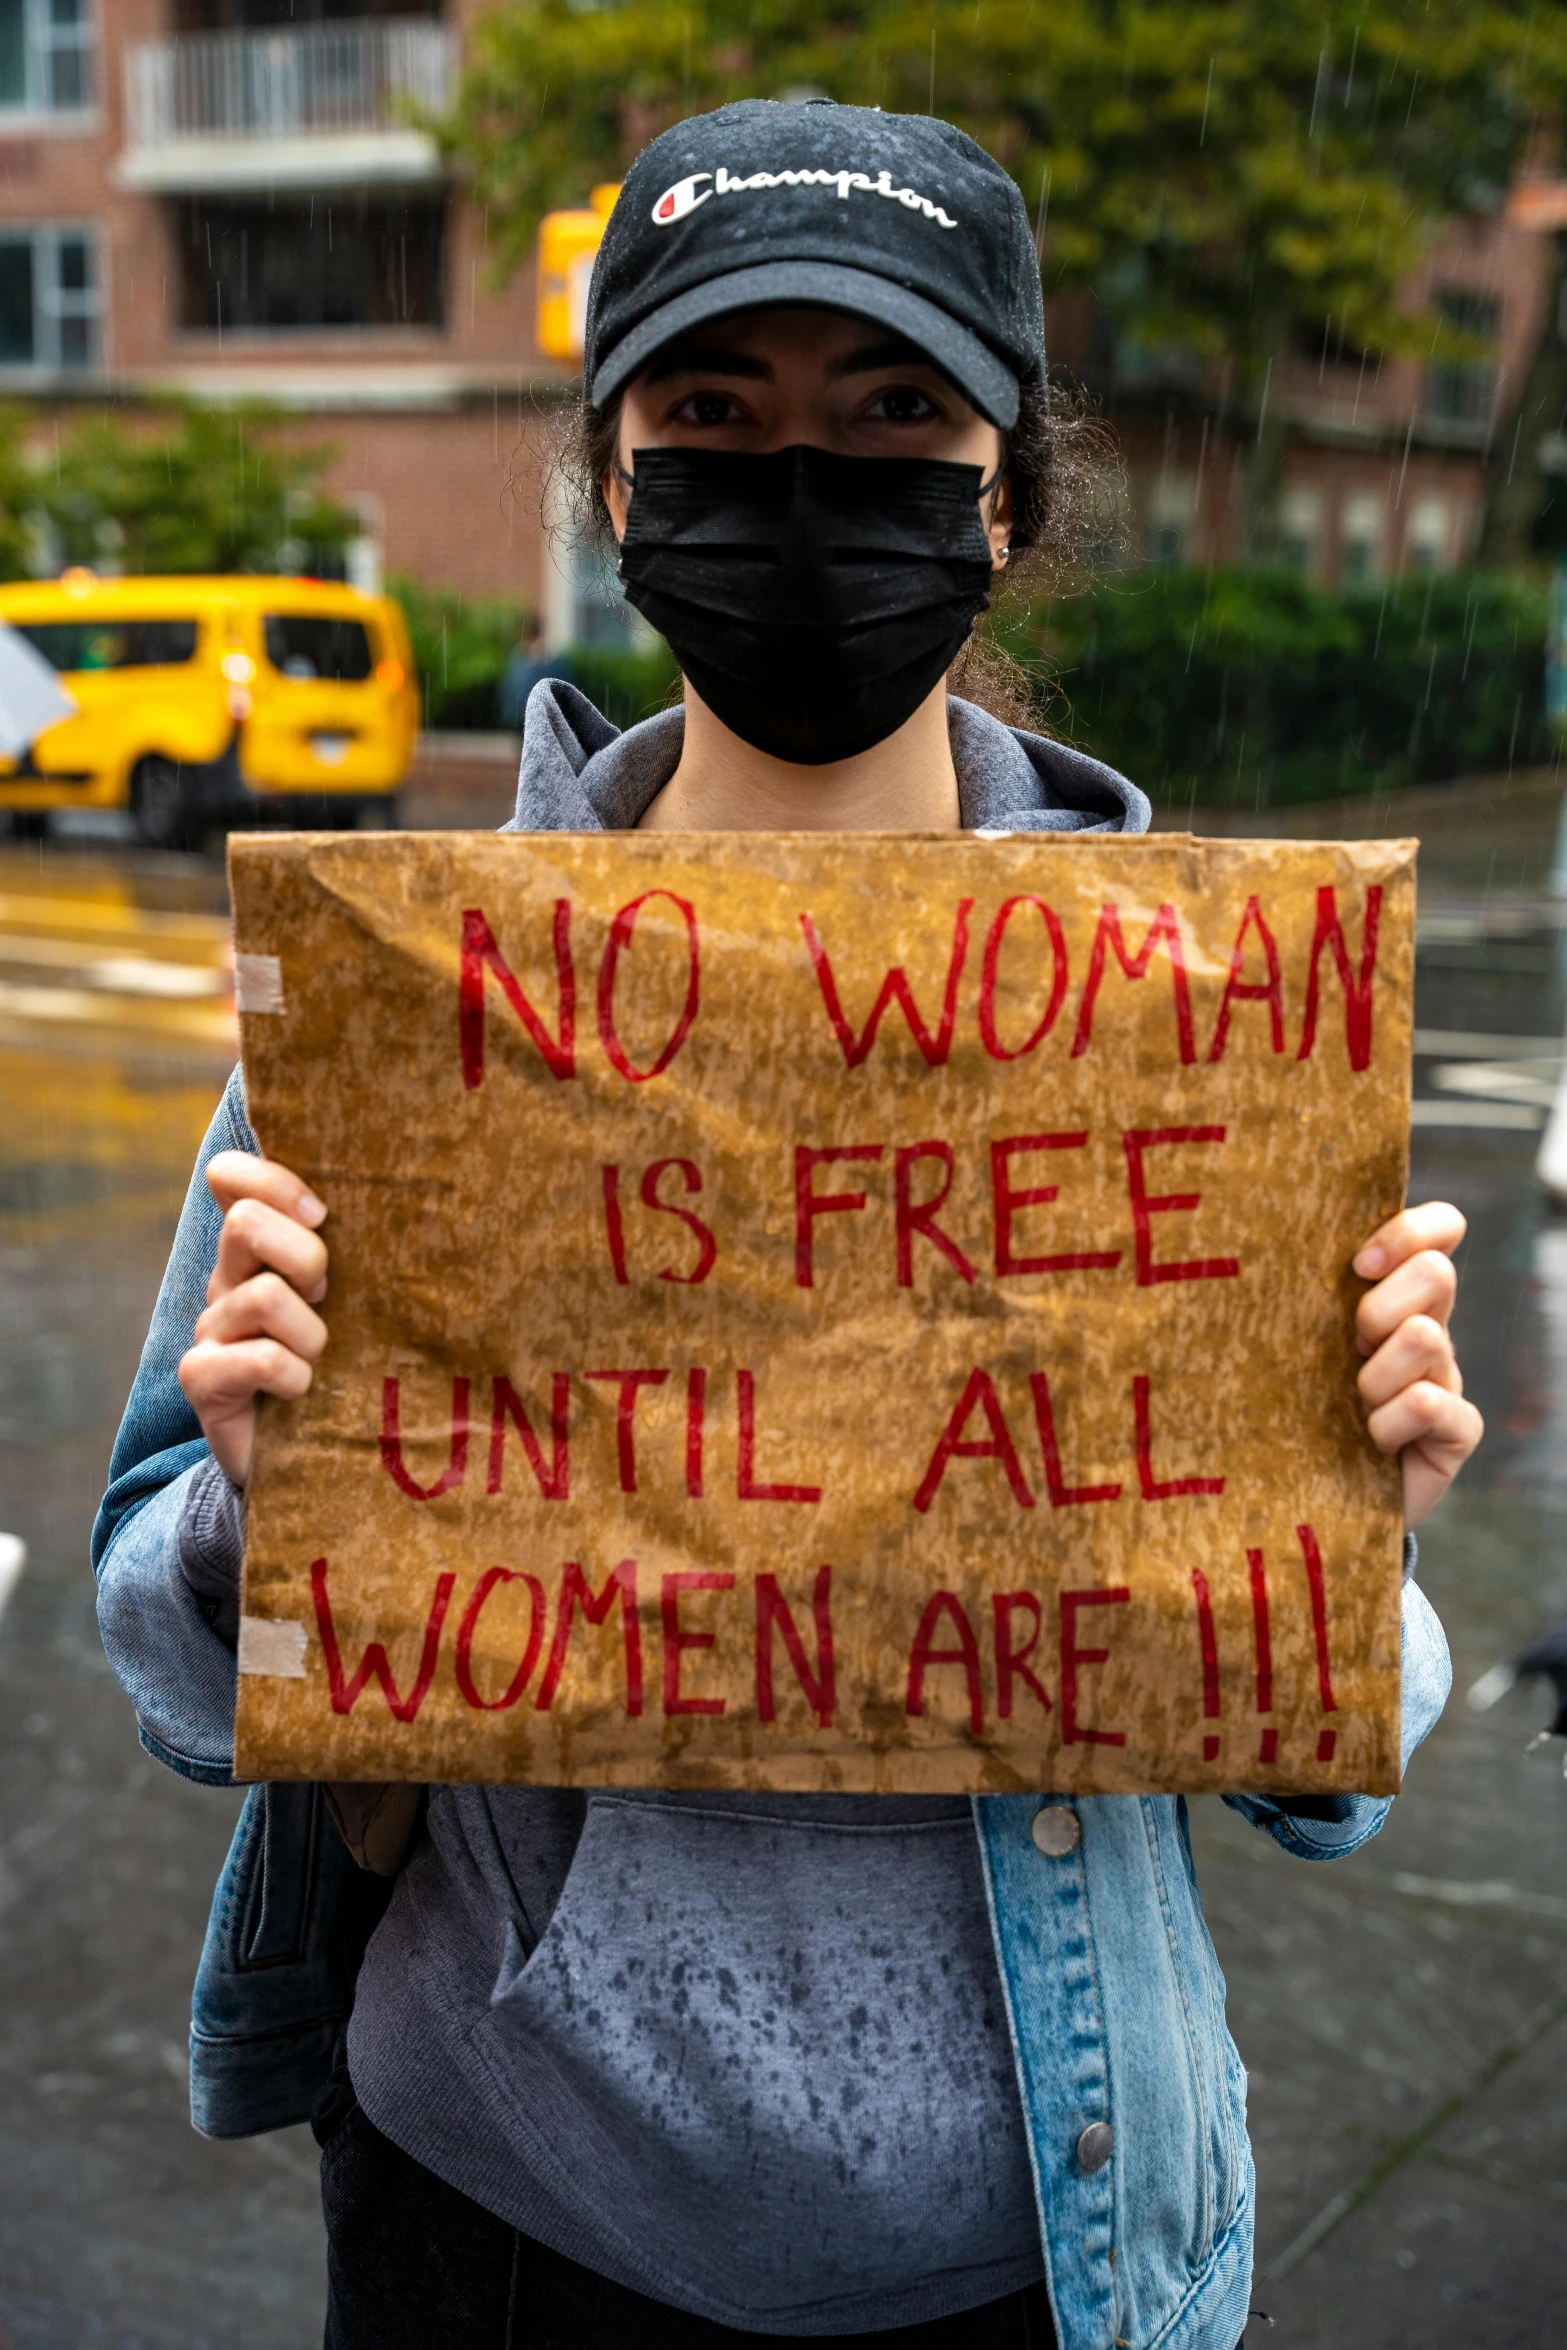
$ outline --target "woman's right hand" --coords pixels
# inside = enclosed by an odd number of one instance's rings
[[[258,1394],[294,1399],[306,1393],[327,1338],[327,1326],[313,1308],[326,1294],[328,1257],[317,1230],[329,1211],[288,1168],[240,1151],[216,1154],[207,1169],[207,1182],[224,1215],[216,1264],[207,1288],[208,1305],[195,1324],[195,1342],[179,1362],[178,1378],[216,1460],[235,1485],[246,1483],[253,1449]]]

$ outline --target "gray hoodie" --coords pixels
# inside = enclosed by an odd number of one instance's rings
[[[1026,2287],[1043,2273],[1028,2154],[968,1800],[641,1793],[460,1786],[432,1790],[428,1839],[404,1872],[361,1971],[348,2045],[352,2084],[369,2119],[398,2146],[494,2213],[597,2272],[664,2302],[739,2329],[805,2337],[882,2329],[954,2314]],[[619,735],[573,687],[546,680],[530,696],[514,830],[587,831],[633,827],[677,764],[684,720],[678,708]],[[1143,832],[1149,802],[1111,769],[954,700],[948,706],[966,829]]]

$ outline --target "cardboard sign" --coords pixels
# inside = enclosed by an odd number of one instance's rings
[[[1415,844],[1295,845],[1037,836],[459,836],[242,838],[231,846],[245,1074],[257,1134],[330,1204],[329,1346],[307,1398],[264,1407],[249,1498],[237,1731],[240,1775],[864,1790],[1395,1789],[1399,1746],[1400,1476],[1370,1445],[1355,1390],[1353,1250],[1404,1198],[1408,1117]]]

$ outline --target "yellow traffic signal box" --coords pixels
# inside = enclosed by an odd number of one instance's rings
[[[588,290],[594,261],[619,190],[618,184],[601,184],[592,190],[589,209],[564,209],[546,215],[539,226],[536,336],[539,349],[547,356],[570,364],[582,361]]]

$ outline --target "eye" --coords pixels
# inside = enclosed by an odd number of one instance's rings
[[[743,413],[739,404],[731,395],[715,390],[701,390],[691,394],[673,410],[673,420],[701,427],[718,427],[738,421]]]
[[[924,423],[938,418],[942,412],[935,401],[925,392],[914,385],[901,384],[886,387],[872,399],[865,412],[868,419],[899,425]]]

